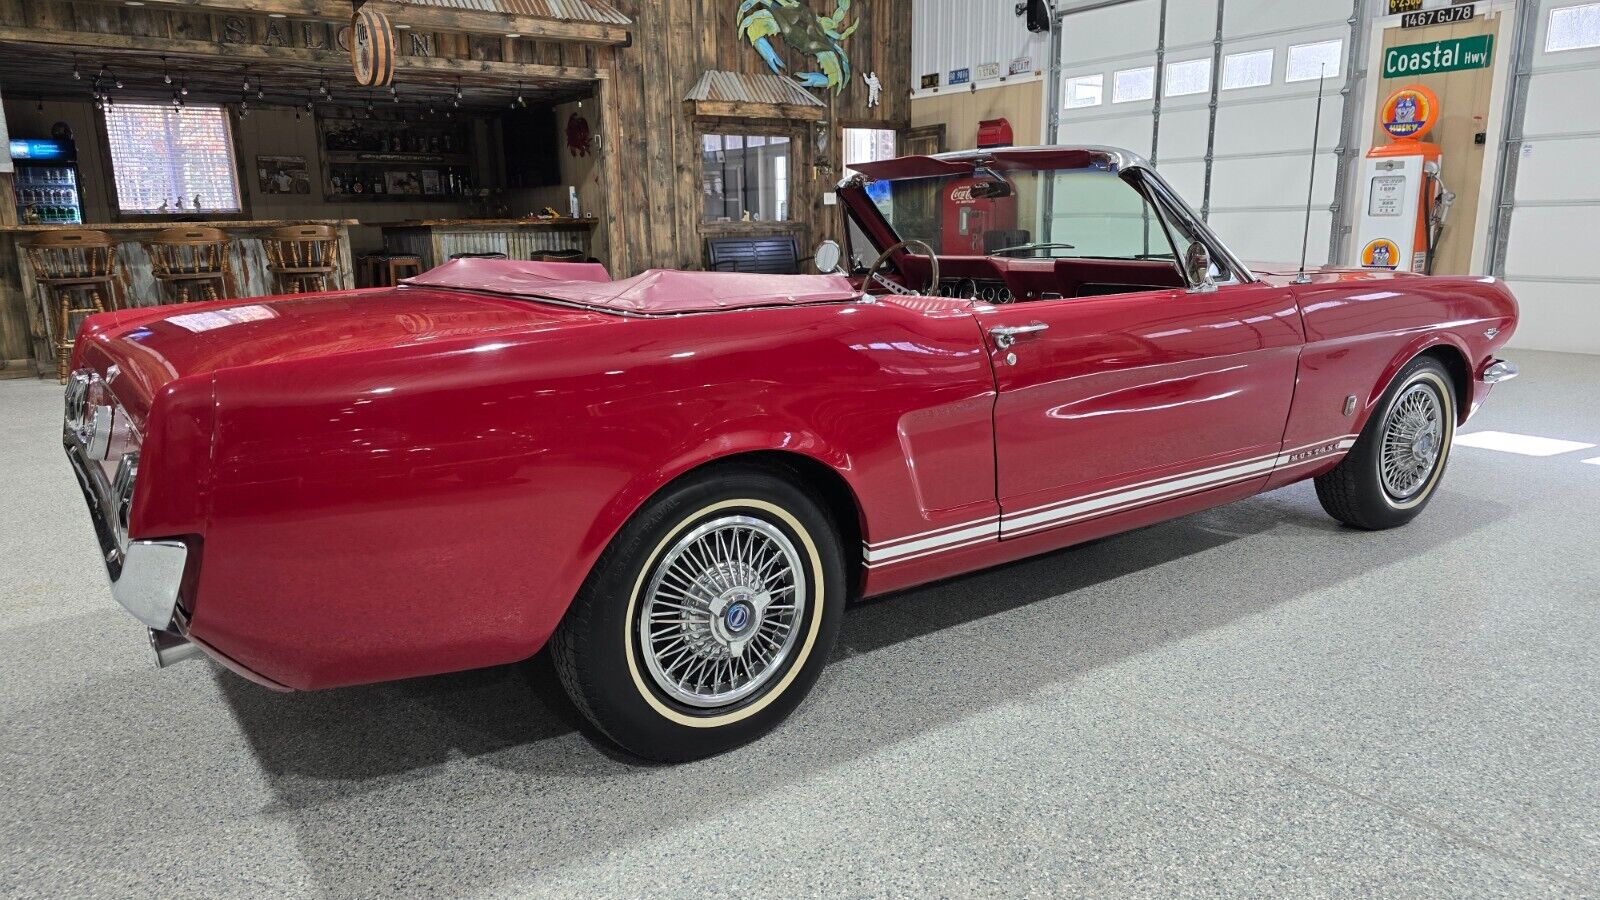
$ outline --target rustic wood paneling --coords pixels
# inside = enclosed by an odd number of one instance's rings
[[[791,164],[793,221],[786,223],[734,223],[733,229],[797,231],[806,242],[839,236],[838,208],[822,205],[822,196],[840,176],[838,155],[844,126],[902,128],[909,125],[911,0],[852,0],[848,18],[861,24],[843,44],[851,62],[850,79],[838,94],[815,92],[829,106],[826,148],[818,153],[815,123],[737,117],[713,119],[694,115],[681,101],[705,70],[763,73],[770,71],[756,50],[737,34],[739,0],[619,0],[616,8],[635,20],[633,46],[615,48],[610,95],[614,94],[619,169],[613,178],[612,211],[621,224],[612,230],[614,267],[621,275],[652,267],[702,267],[704,234],[728,229],[730,225],[703,226],[699,136],[707,130],[751,131],[776,125],[795,142]],[[868,109],[863,73],[876,71],[883,85],[879,106]],[[777,43],[791,73],[812,68],[814,64]],[[833,14],[837,0],[808,0],[817,14]]]

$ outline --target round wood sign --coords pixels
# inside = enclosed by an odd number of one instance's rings
[[[386,16],[380,11],[364,8],[353,16],[351,24],[350,54],[355,78],[359,85],[370,87],[388,86],[393,81],[395,61],[395,43],[394,32]]]

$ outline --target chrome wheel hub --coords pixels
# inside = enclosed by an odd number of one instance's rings
[[[636,628],[644,661],[655,684],[672,699],[696,707],[715,707],[737,702],[759,691],[780,671],[794,649],[804,611],[805,583],[800,555],[787,535],[772,524],[752,516],[732,515],[711,520],[689,531],[669,548],[648,583]]]
[[[1419,383],[1409,387],[1396,399],[1384,432],[1380,456],[1380,474],[1385,491],[1394,499],[1402,501],[1411,499],[1425,487],[1440,458],[1445,428],[1442,405],[1437,393],[1427,385]]]

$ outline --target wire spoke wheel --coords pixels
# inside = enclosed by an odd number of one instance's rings
[[[1383,433],[1379,456],[1380,476],[1385,491],[1397,501],[1408,501],[1427,485],[1431,475],[1441,459],[1445,430],[1442,401],[1435,389],[1424,383],[1417,383],[1408,387],[1394,403]]]
[[[764,519],[746,515],[728,515],[709,520],[683,535],[661,559],[647,586],[636,627],[641,655],[656,686],[673,700],[689,706],[708,709],[735,704],[757,693],[783,670],[794,649],[805,617],[807,590],[802,559],[788,535]]]

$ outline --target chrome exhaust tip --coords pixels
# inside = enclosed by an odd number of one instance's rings
[[[199,647],[185,638],[170,632],[147,629],[149,641],[153,653],[156,669],[166,668],[201,654]]]

